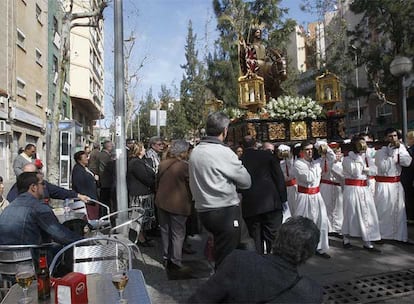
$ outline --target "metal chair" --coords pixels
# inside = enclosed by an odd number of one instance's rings
[[[131,250],[128,245],[118,239],[106,237],[93,237],[79,240],[68,245],[63,248],[55,255],[49,268],[51,278],[52,277],[55,269],[63,254],[71,250],[73,251],[73,271],[86,274],[97,273],[110,273],[117,270],[125,269],[132,270],[132,255]]]
[[[99,219],[98,227],[96,231],[99,233],[105,234],[111,237],[122,241],[129,246],[133,253],[134,259],[141,257],[142,260],[145,264],[145,260],[139,248],[136,244],[135,240],[131,240],[129,234],[131,230],[135,231],[137,238],[139,234],[145,217],[145,210],[140,207],[132,207],[127,209],[117,211],[104,216]],[[104,223],[115,223],[116,219],[119,219],[118,215],[124,215],[128,219],[113,226],[109,226]]]
[[[106,210],[106,215],[110,214],[110,208],[104,204],[96,200],[92,199],[91,199],[86,203],[80,200],[74,200],[72,204],[71,202],[68,206],[71,208],[71,212],[75,214],[80,214],[85,218],[92,228],[93,229],[98,229],[98,225],[104,226],[108,226],[110,225],[109,221],[103,222],[105,221],[101,221],[98,219],[91,219],[89,218],[86,205],[90,203],[94,203],[98,205]]]
[[[98,221],[97,230],[102,233],[106,232],[109,236],[117,232],[125,234],[126,228],[134,229],[139,234],[145,214],[145,210],[140,207],[133,207],[125,209],[110,213],[102,217]],[[110,227],[106,226],[107,223],[115,223],[116,219],[120,218],[119,216],[126,213],[127,220]]]

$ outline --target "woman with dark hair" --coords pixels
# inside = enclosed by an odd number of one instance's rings
[[[132,147],[130,155],[131,156],[128,162],[127,174],[126,178],[129,198],[129,207],[140,207],[145,209],[145,221],[140,223],[143,225],[137,237],[130,234],[130,239],[139,245],[145,247],[153,247],[154,245],[145,235],[145,231],[151,229],[155,219],[154,212],[154,201],[155,179],[155,173],[151,165],[151,159],[145,159],[145,149],[143,143],[137,142]]]
[[[74,159],[76,163],[72,171],[72,189],[78,193],[81,193],[88,196],[92,199],[98,200],[96,179],[94,173],[88,169],[88,154],[84,151],[79,151],[74,154]],[[93,204],[86,204],[89,219],[99,219],[99,205]]]
[[[241,145],[237,145],[234,149],[233,147],[233,151],[235,152],[239,159],[241,159],[242,156],[244,151],[243,147]]]

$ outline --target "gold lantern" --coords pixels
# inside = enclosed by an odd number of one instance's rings
[[[258,76],[253,73],[249,73],[246,75],[238,78],[239,88],[239,108],[247,109],[252,112],[257,112],[258,110],[266,105],[266,98],[264,88],[264,81],[263,77]]]
[[[323,75],[316,77],[316,100],[321,104],[329,111],[333,109],[335,103],[343,101],[341,99],[340,82],[339,77],[332,73],[326,71]]]

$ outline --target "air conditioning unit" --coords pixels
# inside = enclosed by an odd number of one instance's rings
[[[45,108],[45,113],[48,118],[51,114],[51,109],[49,108]]]
[[[7,98],[3,96],[0,96],[0,103],[1,105],[6,104]]]
[[[58,32],[55,32],[55,34],[53,42],[55,46],[59,49],[60,49],[61,39],[61,38]]]
[[[0,120],[0,132],[4,133],[5,132],[10,132],[10,126],[6,124],[6,121],[2,120]]]
[[[64,93],[69,94],[70,86],[67,82],[65,82],[63,90]]]

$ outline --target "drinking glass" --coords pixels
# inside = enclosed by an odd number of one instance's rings
[[[128,282],[128,276],[126,272],[127,271],[117,271],[112,274],[112,282],[116,289],[118,290],[120,299],[118,303],[127,303],[127,300],[123,298],[123,292]]]
[[[18,303],[21,304],[25,304],[32,303],[33,299],[33,298],[29,297],[28,294],[28,290],[32,283],[35,278],[35,274],[34,269],[32,265],[18,265],[17,268],[17,272],[15,276],[16,278],[17,283],[22,287],[23,291],[24,297],[20,299]]]

